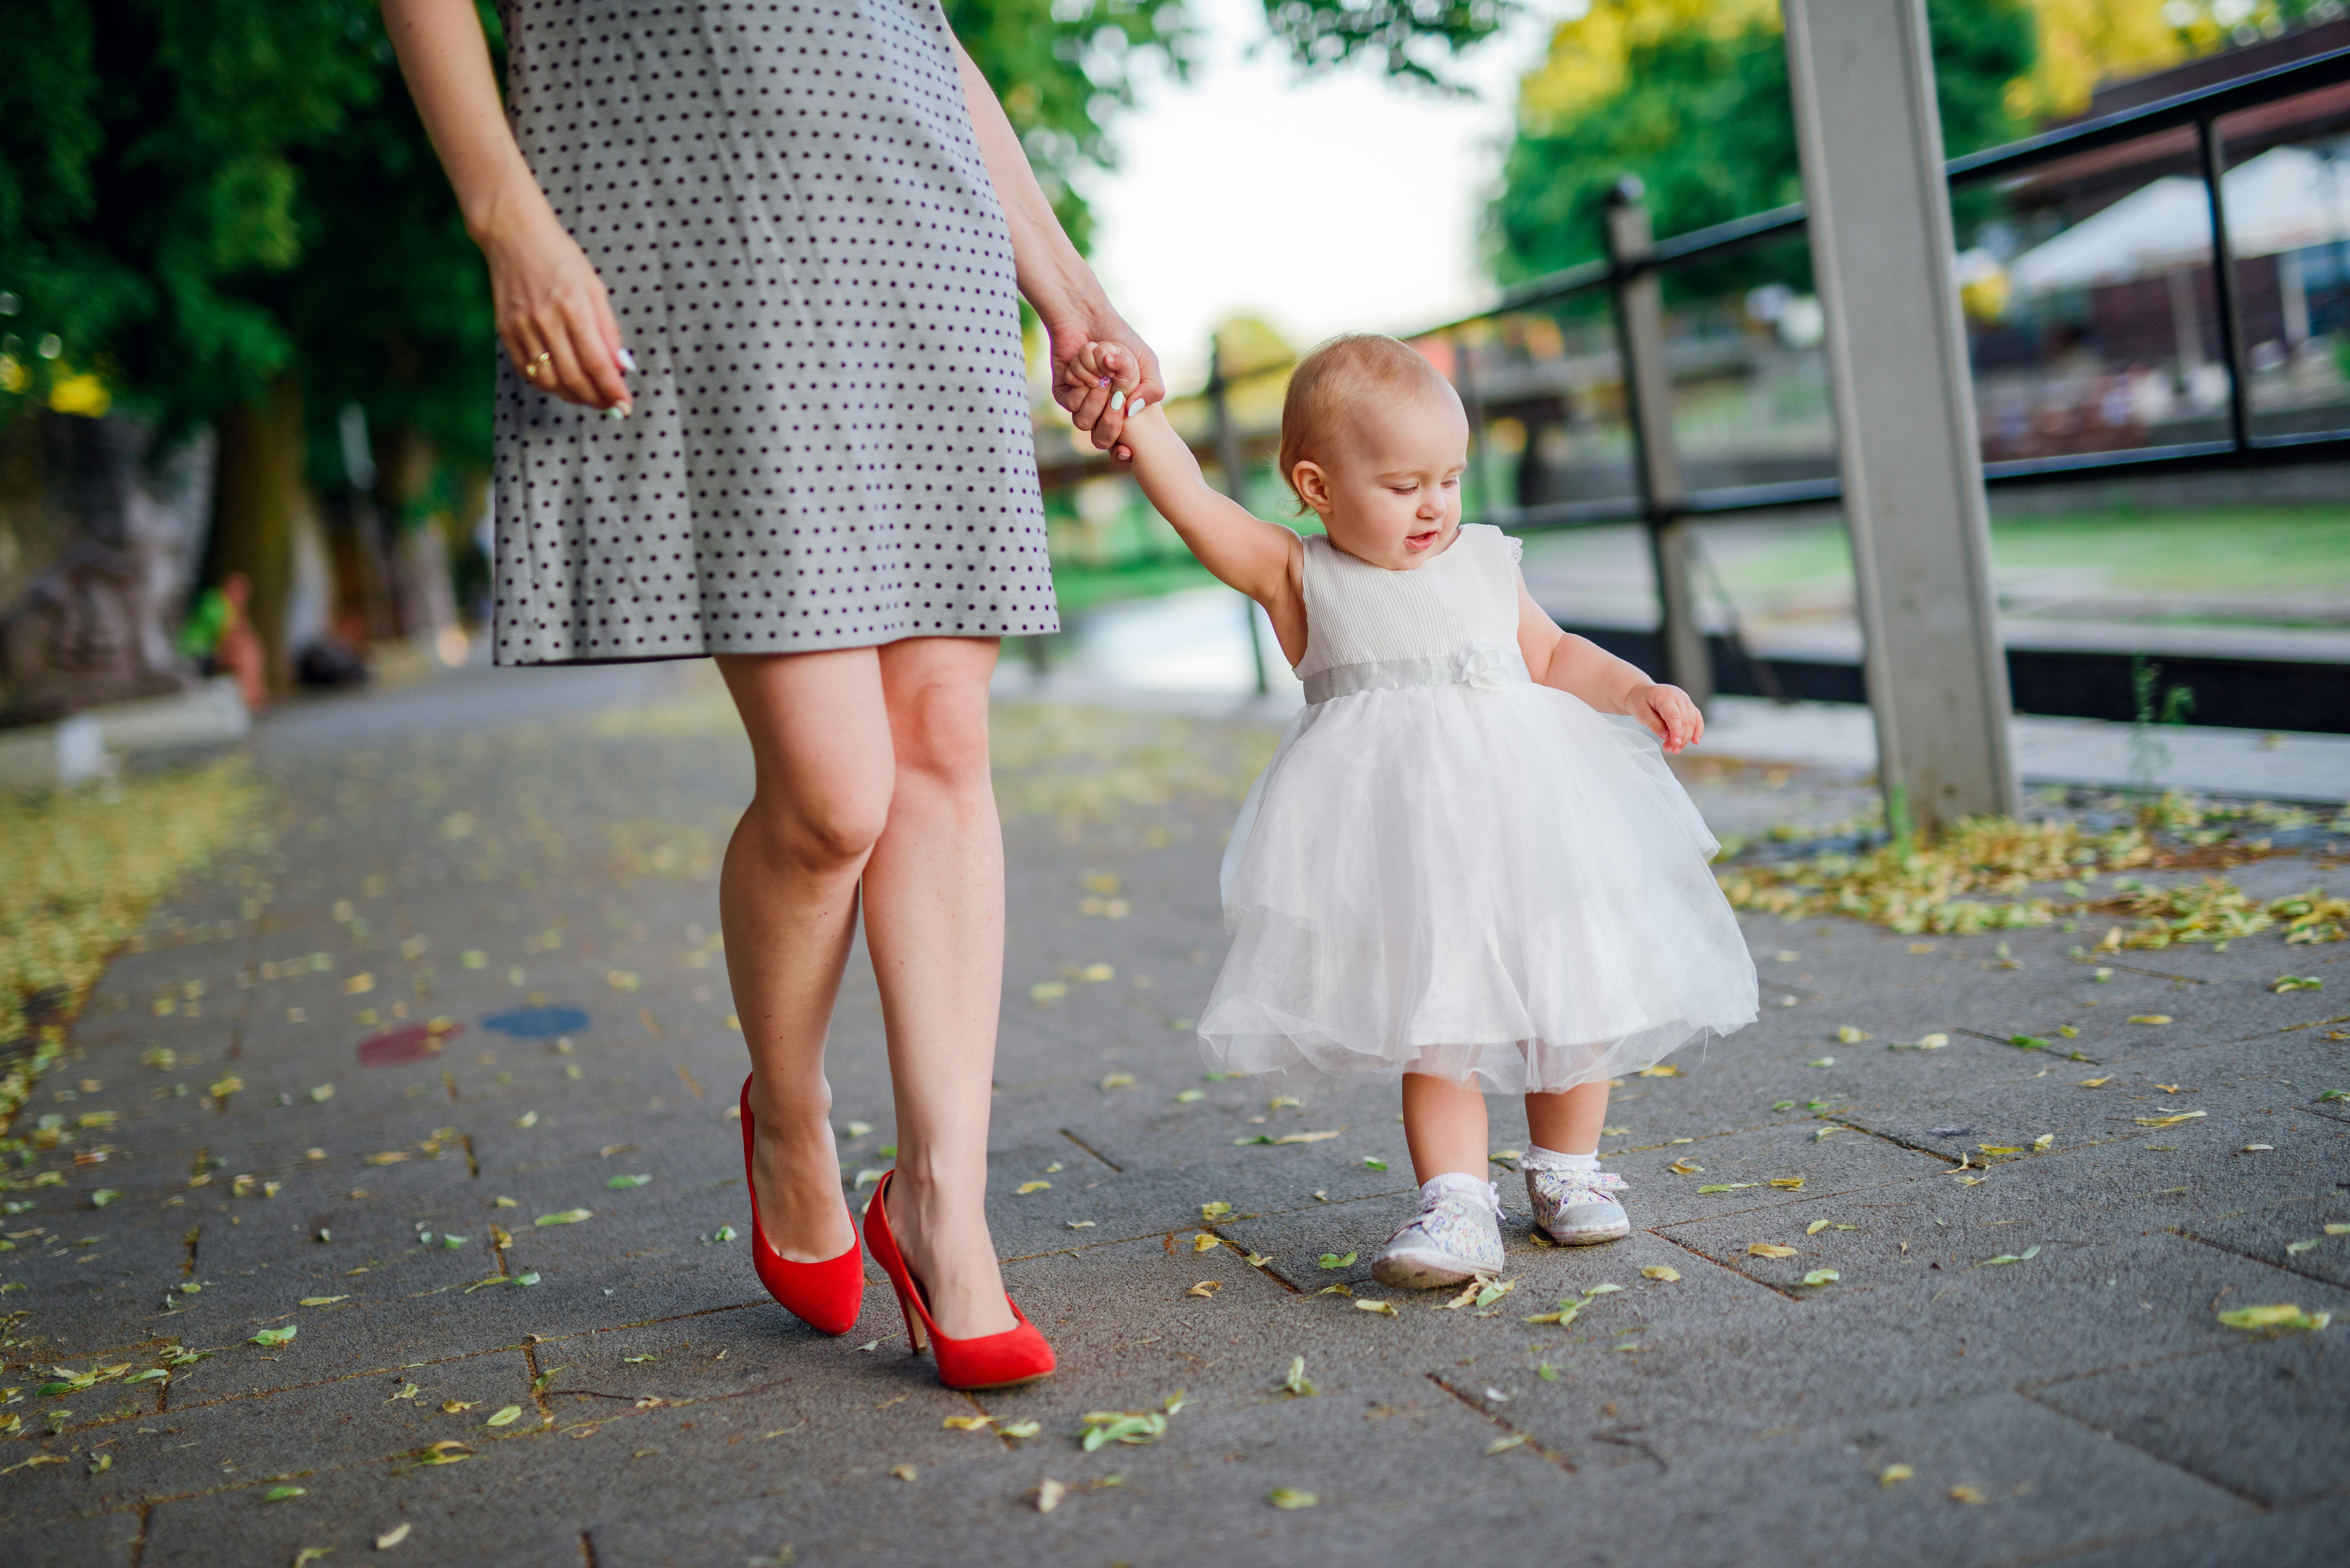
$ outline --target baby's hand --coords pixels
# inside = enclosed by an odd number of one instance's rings
[[[1666,753],[1677,753],[1700,739],[1704,730],[1703,715],[1687,693],[1676,686],[1659,683],[1650,683],[1634,688],[1625,700],[1625,711],[1658,734]]]
[[[1140,385],[1141,370],[1137,356],[1118,344],[1097,340],[1089,343],[1069,362],[1066,378],[1069,386],[1091,392],[1107,391],[1107,405],[1111,410],[1123,410],[1128,419],[1139,413],[1144,406],[1139,399],[1128,407],[1128,396]]]

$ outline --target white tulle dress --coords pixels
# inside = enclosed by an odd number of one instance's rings
[[[1211,1069],[1239,1074],[1428,1072],[1503,1093],[1555,1091],[1648,1066],[1686,1044],[1741,1027],[1756,1017],[1756,973],[1738,924],[1707,866],[1717,845],[1644,726],[1531,681],[1517,643],[1519,543],[1490,526],[1465,525],[1442,555],[1409,572],[1378,568],[1309,537],[1303,567],[1309,646],[1297,669],[1308,701],[1244,802],[1222,870],[1226,926],[1235,938],[1198,1029]]]

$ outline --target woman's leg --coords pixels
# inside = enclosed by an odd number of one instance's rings
[[[1457,1172],[1486,1181],[1489,1160],[1487,1112],[1483,1095],[1473,1083],[1464,1084],[1429,1074],[1407,1073],[1402,1076],[1402,1106],[1407,1139],[1417,1179],[1423,1184],[1440,1175]]]
[[[1596,1155],[1608,1102],[1609,1084],[1602,1080],[1559,1092],[1529,1094],[1523,1096],[1531,1141],[1535,1146],[1560,1154]]]
[[[756,1124],[754,1170],[762,1229],[784,1257],[805,1263],[838,1256],[856,1240],[843,1204],[823,1061],[827,1033],[852,934],[860,877],[889,816],[894,763],[876,650],[858,649],[793,655],[722,656],[717,661],[750,736],[756,773],[755,794],[729,843],[721,875],[720,905],[730,982],[754,1072],[750,1101]]]
[[[1003,848],[988,764],[988,681],[999,650],[994,640],[937,638],[902,640],[879,650],[897,770],[889,820],[865,871],[865,921],[887,1023],[896,1104],[898,1152],[890,1194],[890,1224],[941,1331],[957,1339],[1014,1328],[984,1213],[988,1133],[1004,943]]]

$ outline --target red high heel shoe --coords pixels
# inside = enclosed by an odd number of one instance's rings
[[[959,1391],[978,1392],[1009,1388],[1035,1381],[1054,1372],[1056,1361],[1051,1346],[1006,1294],[1006,1300],[1018,1326],[994,1334],[956,1339],[942,1334],[931,1317],[920,1283],[911,1274],[891,1232],[886,1209],[886,1197],[895,1170],[884,1174],[865,1210],[865,1241],[890,1280],[903,1314],[912,1348],[919,1354],[927,1345],[931,1348],[942,1385]]]
[[[851,1246],[835,1258],[808,1264],[783,1258],[766,1239],[760,1220],[752,1168],[755,1126],[747,1095],[753,1079],[745,1077],[739,1102],[753,1222],[753,1255],[757,1276],[775,1300],[813,1327],[830,1335],[843,1335],[853,1326],[860,1312],[865,1282],[853,1219]]]

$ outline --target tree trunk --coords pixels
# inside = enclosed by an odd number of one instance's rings
[[[232,573],[243,573],[251,584],[250,617],[266,651],[269,685],[279,691],[291,685],[293,649],[289,645],[287,614],[296,594],[296,534],[314,509],[304,472],[304,434],[299,384],[291,374],[279,376],[261,399],[240,405],[221,421],[214,524],[206,564],[206,578],[216,585]]]
[[[12,479],[26,490],[9,508],[12,516],[38,524],[31,532],[51,546],[39,570],[0,621],[0,715],[12,722],[50,718],[96,705],[182,691],[193,678],[171,640],[183,605],[193,545],[200,535],[212,452],[208,431],[151,462],[151,427],[123,413],[93,418],[42,410],[11,431]]]

